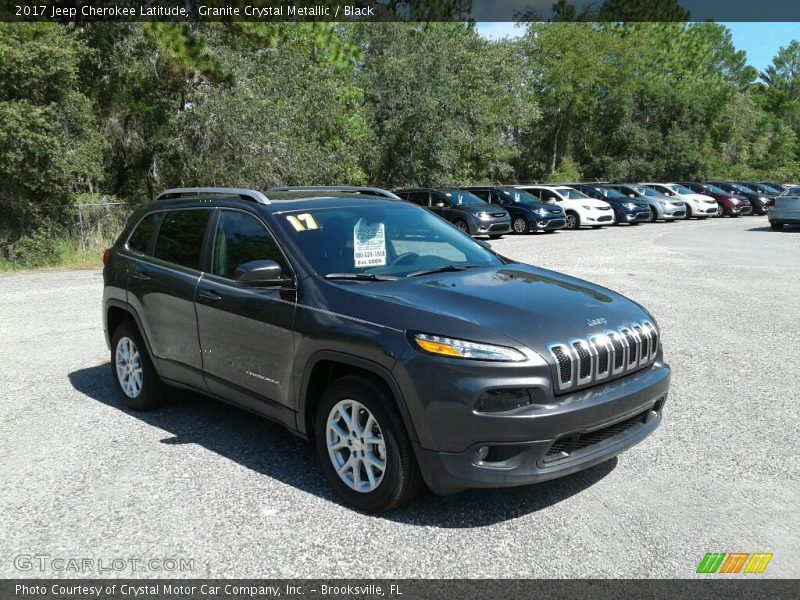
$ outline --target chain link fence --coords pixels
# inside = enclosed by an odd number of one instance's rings
[[[9,264],[24,267],[55,265],[66,262],[84,262],[93,255],[99,260],[103,250],[112,244],[118,236],[135,206],[127,203],[98,201],[63,205],[35,205],[36,219],[33,224],[28,224],[24,229],[9,219],[0,227],[0,259]]]

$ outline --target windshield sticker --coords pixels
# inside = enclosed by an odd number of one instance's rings
[[[300,232],[318,229],[318,226],[313,216],[307,212],[296,216],[293,215],[287,216],[287,219],[296,231]]]
[[[356,224],[354,228],[354,265],[356,268],[376,266],[385,266],[387,255],[384,223],[377,223],[367,224],[362,217]]]

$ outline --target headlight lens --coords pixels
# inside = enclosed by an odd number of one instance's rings
[[[491,215],[488,213],[484,212],[475,213],[478,218],[484,219],[489,217]]]
[[[596,208],[590,205],[582,205],[582,209],[583,208],[587,210],[590,210],[594,208]]]
[[[545,216],[545,215],[549,214],[547,210],[548,209],[540,208],[535,210],[535,213],[541,216]]]
[[[637,205],[633,203],[629,202],[630,203],[625,203],[624,206],[629,209],[633,209],[637,207]]]
[[[479,360],[514,362],[526,361],[526,356],[521,352],[513,348],[508,347],[462,340],[429,334],[417,333],[413,337],[418,347],[426,352],[441,356]]]

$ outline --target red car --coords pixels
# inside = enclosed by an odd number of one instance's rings
[[[686,182],[678,182],[697,193],[703,194],[714,198],[718,204],[717,216],[721,217],[726,215],[732,217],[737,217],[741,215],[749,215],[752,211],[752,207],[750,201],[745,197],[738,194],[727,192],[712,184],[708,183]]]

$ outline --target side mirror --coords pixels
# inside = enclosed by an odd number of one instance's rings
[[[293,280],[284,274],[282,268],[276,261],[267,259],[247,262],[242,264],[237,267],[234,273],[234,277],[237,282],[247,286],[256,287],[268,287],[281,286],[291,282]]]

